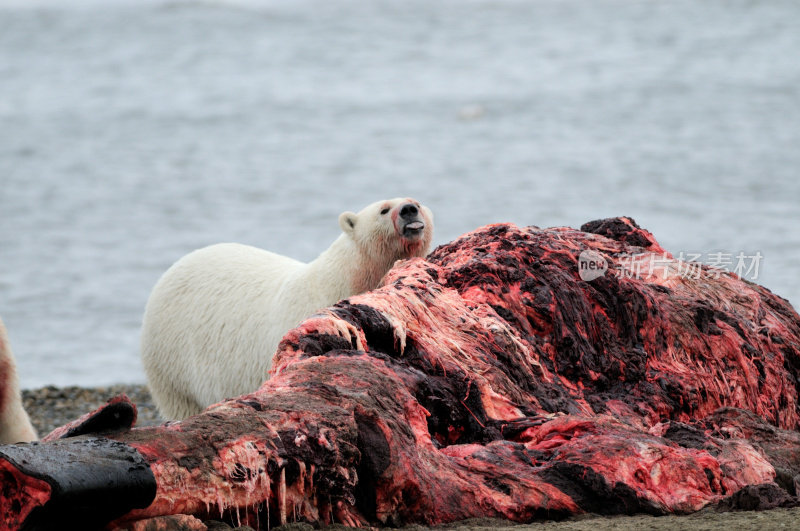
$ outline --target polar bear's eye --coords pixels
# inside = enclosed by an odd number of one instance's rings
[[[381,210],[380,214],[383,215],[387,214],[390,210],[390,208],[389,207],[385,207],[385,208]]]

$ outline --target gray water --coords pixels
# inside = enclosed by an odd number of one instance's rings
[[[797,304],[800,299],[800,24],[800,1],[451,0],[286,1],[0,2],[0,313],[8,327],[24,387],[145,381],[138,357],[138,330],[148,293],[162,271],[188,251],[218,241],[242,241],[308,261],[338,236],[337,214],[385,197],[414,196],[436,213],[436,244],[487,223],[507,220],[522,225],[575,226],[600,217],[629,215],[672,251],[763,254],[757,281]]]

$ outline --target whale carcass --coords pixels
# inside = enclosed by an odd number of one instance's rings
[[[263,528],[295,520],[353,525],[421,523],[436,524],[474,517],[499,517],[521,522],[580,513],[688,513],[705,507],[756,508],[796,505],[800,468],[798,392],[800,385],[800,318],[788,302],[748,280],[704,266],[688,270],[628,217],[584,224],[581,230],[490,224],[436,249],[428,258],[404,261],[391,270],[379,289],[341,302],[314,315],[283,336],[270,378],[256,392],[211,406],[202,414],[158,427],[134,428],[135,408],[123,398],[56,431],[43,443],[0,447],[2,523],[8,530],[62,520],[79,508],[94,507],[98,523],[129,527],[172,515],[219,518]],[[581,256],[588,251],[602,267],[587,281],[580,268]]]

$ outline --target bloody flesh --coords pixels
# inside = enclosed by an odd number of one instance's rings
[[[701,267],[691,275],[628,217],[584,224],[582,230],[521,228],[506,224],[483,227],[437,249],[426,259],[407,260],[390,271],[382,287],[319,312],[283,337],[270,380],[254,393],[211,406],[203,414],[159,427],[126,429],[131,417],[125,414],[119,432],[105,425],[105,436],[133,448],[149,466],[156,490],[147,508],[131,508],[116,523],[174,514],[222,518],[261,527],[297,520],[364,524],[439,523],[484,516],[524,521],[584,512],[657,514],[691,512],[713,503],[722,508],[765,508],[795,504],[800,468],[797,400],[800,372],[800,319],[787,301],[733,275]],[[21,516],[54,501],[45,484],[33,495],[26,478],[48,478],[0,448],[0,464],[15,480],[2,488],[4,522],[21,522]],[[579,275],[578,256],[588,248],[601,255],[609,270],[587,282]],[[59,434],[86,433],[77,423]],[[11,510],[5,502],[25,498]],[[34,451],[48,453],[48,443]]]

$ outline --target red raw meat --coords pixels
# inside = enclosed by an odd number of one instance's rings
[[[798,391],[800,384],[800,319],[789,303],[754,283],[704,267],[695,279],[630,218],[619,218],[587,223],[581,230],[521,228],[502,223],[481,228],[435,250],[428,258],[405,261],[390,271],[382,287],[321,311],[284,336],[274,363],[272,378],[254,393],[212,406],[200,415],[159,427],[127,429],[134,418],[124,399],[116,399],[118,414],[96,413],[55,434],[105,433],[104,438],[82,435],[45,443],[0,447],[4,528],[63,519],[71,512],[64,496],[84,510],[97,495],[83,495],[73,477],[47,469],[54,456],[79,471],[95,453],[127,463],[129,472],[107,467],[106,495],[130,502],[104,505],[101,519],[117,524],[174,514],[221,518],[261,527],[296,520],[365,524],[441,523],[472,517],[501,517],[521,522],[588,511],[603,513],[688,513],[712,504],[722,509],[796,506],[800,466]],[[586,249],[599,254],[609,267],[604,276],[582,281],[577,258]]]

